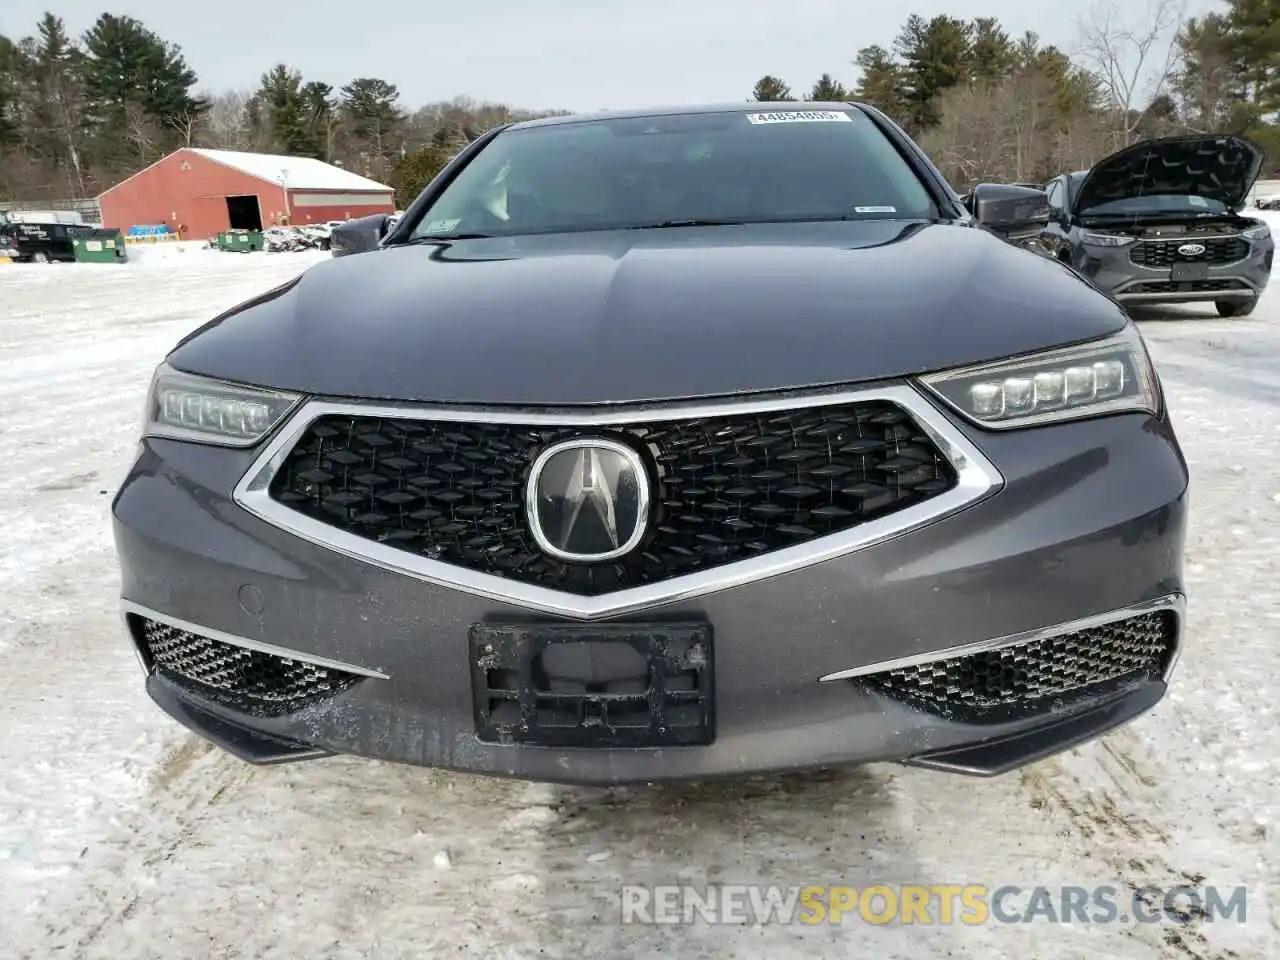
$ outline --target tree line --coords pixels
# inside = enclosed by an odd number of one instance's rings
[[[1088,168],[1095,160],[1140,138],[1183,133],[1219,132],[1245,135],[1268,154],[1262,176],[1280,174],[1280,0],[1225,0],[1221,10],[1198,17],[1184,17],[1186,0],[1098,0],[1082,16],[1072,53],[1042,42],[1033,32],[1014,38],[994,18],[908,17],[890,50],[873,44],[856,54],[857,82],[848,88],[827,72],[797,96],[784,79],[768,74],[757,82],[750,99],[762,101],[857,99],[877,107],[904,126],[918,141],[953,185],[964,190],[982,181],[1042,182],[1061,172]]]
[[[1185,0],[1094,0],[1069,51],[1042,43],[1033,32],[1014,37],[994,18],[908,17],[891,47],[865,46],[850,63],[857,80],[849,87],[828,72],[796,95],[784,79],[767,74],[756,83],[749,99],[761,101],[860,99],[879,108],[909,129],[959,190],[984,180],[1040,181],[1064,170],[1080,169],[1137,138],[1179,132],[1242,132],[1268,151],[1268,174],[1280,173],[1280,0],[1224,0],[1221,11],[1185,18]],[[206,92],[180,49],[132,17],[103,14],[79,38],[70,36],[62,19],[46,12],[25,39],[0,38],[0,200],[90,197],[182,145],[317,157],[394,186],[402,204],[408,202],[468,140],[497,124],[568,111],[523,109],[460,98],[407,109],[395,85],[378,77],[358,77],[336,87],[283,64],[272,65],[249,90]]]
[[[103,13],[81,37],[71,37],[61,17],[45,12],[30,36],[16,40],[0,35],[0,201],[92,197],[177,148],[186,146],[306,156],[328,161],[395,187],[401,203],[407,203],[466,142],[482,131],[502,123],[568,111],[534,111],[458,98],[406,110],[395,85],[378,77],[353,78],[340,87],[305,77],[287,64],[273,65],[251,89],[216,92],[200,91],[198,77],[177,45],[166,41],[135,18]]]

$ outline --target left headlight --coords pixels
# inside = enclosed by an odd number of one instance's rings
[[[1159,408],[1157,381],[1148,353],[1136,327],[1131,323],[1118,333],[1100,340],[997,362],[921,376],[920,383],[969,419],[989,429],[1010,429],[1126,411],[1156,414]]]
[[[184,440],[210,444],[241,447],[253,446],[283,420],[302,398],[297,394],[236,384],[197,376],[177,371],[162,363],[154,373],[147,397],[143,436]]]
[[[1259,225],[1242,231],[1242,236],[1250,240],[1266,240],[1270,235],[1270,230],[1268,225],[1264,224]]]

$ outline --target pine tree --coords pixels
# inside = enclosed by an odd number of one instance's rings
[[[909,125],[913,132],[923,131],[937,124],[940,116],[936,101],[940,94],[967,79],[971,54],[970,27],[966,22],[944,15],[938,15],[927,21],[918,15],[911,15],[895,43],[895,50],[903,65],[904,86]]]
[[[825,72],[814,84],[809,95],[809,100],[815,102],[834,102],[845,101],[850,98],[850,92]]]
[[[969,79],[980,84],[997,84],[1010,74],[1016,61],[1016,52],[1010,37],[1001,27],[995,18],[975,18],[970,26],[971,38],[969,53]]]
[[[341,88],[340,104],[346,130],[358,154],[366,160],[364,173],[381,177],[386,160],[401,144],[405,116],[399,105],[399,93],[396,86],[378,78],[357,78]]]
[[[283,64],[278,64],[262,76],[259,89],[254,95],[251,112],[254,122],[269,129],[274,150],[282,154],[319,157],[323,152],[314,131],[314,103],[308,103],[309,95],[304,93],[301,73]]]
[[[1227,47],[1243,82],[1245,97],[1257,106],[1260,114],[1266,115],[1280,110],[1280,0],[1228,0],[1228,10],[1225,18]]]
[[[25,149],[50,169],[65,173],[68,191],[77,196],[87,195],[88,189],[82,147],[87,139],[82,73],[84,58],[71,42],[62,19],[47,12],[38,23],[36,37],[24,40],[19,51],[19,78],[25,77],[23,141]]]
[[[1240,108],[1248,106],[1243,90],[1243,79],[1239,66],[1234,62],[1230,27],[1225,16],[1210,12],[1202,18],[1190,18],[1178,34],[1177,43],[1179,48],[1181,67],[1171,79],[1170,87],[1183,121],[1193,129],[1202,132],[1237,129],[1249,123],[1251,110]]]
[[[19,125],[20,121],[18,95],[19,62],[20,52],[18,48],[8,37],[0,35],[0,149],[15,144],[18,139]]]
[[[766,75],[758,81],[753,89],[750,99],[757,102],[778,102],[793,101],[794,98],[788,85],[781,79],[772,75]]]
[[[207,103],[191,94],[197,79],[177,45],[168,44],[133,18],[103,13],[83,37],[85,52],[81,71],[84,87],[87,116],[94,130],[97,158],[107,162],[125,162],[126,151],[132,163],[148,163],[181,144],[181,131],[207,108]]]
[[[876,44],[859,51],[855,62],[861,72],[855,95],[857,99],[878,109],[894,120],[903,119],[904,97],[902,86],[903,81],[901,69],[885,49]]]

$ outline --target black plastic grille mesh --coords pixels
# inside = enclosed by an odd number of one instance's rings
[[[281,503],[348,532],[439,561],[581,595],[596,595],[723,565],[846,529],[923,501],[953,487],[956,475],[929,438],[899,406],[881,401],[614,427],[607,431],[348,416],[321,417],[307,429],[272,482],[271,495]],[[541,553],[528,531],[523,492],[533,458],[550,443],[586,434],[620,440],[643,454],[656,482],[647,538],[629,555],[602,564],[567,564]]]
[[[1171,611],[1162,611],[1141,615],[1084,630],[990,651],[871,675],[860,681],[875,690],[950,719],[974,721],[1007,719],[1019,714],[1042,711],[1047,700],[1074,695],[1109,684],[1162,676],[1176,640],[1177,618]]]
[[[265,714],[286,713],[324,699],[345,689],[361,679],[358,675],[236,646],[147,619],[139,618],[139,634],[146,656],[163,674],[214,699],[229,701],[240,709]]]
[[[1233,290],[1248,289],[1242,281],[1227,279],[1195,281],[1149,281],[1136,284],[1125,288],[1120,295],[1128,293],[1167,293],[1190,292],[1216,292]]]
[[[1143,266],[1156,268],[1169,267],[1176,262],[1189,262],[1219,264],[1228,264],[1244,259],[1249,253],[1249,243],[1240,237],[1217,237],[1206,239],[1179,239],[1138,241],[1131,247],[1130,258],[1133,263]],[[1190,243],[1200,244],[1206,248],[1204,253],[1189,257],[1178,254],[1178,247]]]

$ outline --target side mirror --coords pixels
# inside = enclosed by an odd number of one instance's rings
[[[970,208],[978,225],[1008,240],[1024,240],[1038,235],[1051,219],[1047,195],[1040,190],[1006,184],[980,184],[974,189]]]
[[[390,228],[391,217],[386,214],[376,214],[352,220],[335,227],[330,234],[330,247],[333,257],[373,251],[377,249]]]

